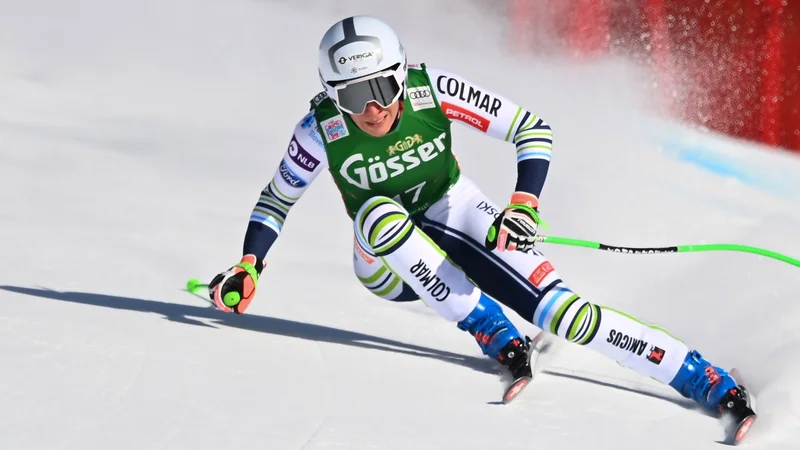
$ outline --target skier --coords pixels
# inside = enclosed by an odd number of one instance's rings
[[[747,402],[746,394],[728,372],[714,365],[661,328],[650,326],[622,312],[584,300],[567,286],[550,262],[533,244],[540,223],[539,200],[551,160],[552,129],[542,118],[506,98],[474,84],[459,75],[423,65],[408,65],[404,48],[394,30],[374,17],[354,16],[335,23],[324,35],[319,46],[319,74],[324,90],[310,100],[310,111],[300,120],[275,173],[255,205],[245,234],[242,261],[213,278],[208,292],[219,310],[243,314],[254,296],[267,253],[277,238],[292,206],[320,173],[327,169],[339,190],[347,213],[354,223],[354,273],[370,292],[385,299],[400,302],[420,299],[441,316],[475,337],[483,353],[500,362],[516,377],[530,372],[527,359],[530,344],[508,320],[495,299],[541,329],[598,352],[635,371],[669,385],[711,411]],[[516,147],[517,181],[508,205],[499,208],[461,171],[452,150],[451,122],[457,121]]]

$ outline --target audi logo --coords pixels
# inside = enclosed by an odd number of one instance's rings
[[[431,97],[431,94],[429,90],[423,90],[421,91],[413,91],[409,93],[410,98],[413,99],[421,99]]]

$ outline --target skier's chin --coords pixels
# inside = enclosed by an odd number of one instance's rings
[[[377,123],[366,123],[358,124],[361,130],[370,135],[376,137],[381,137],[387,134],[391,127],[392,122],[387,118],[381,122]]]
[[[353,120],[360,129],[367,134],[376,137],[380,137],[385,135],[390,131],[395,120],[399,109],[396,103],[388,108],[372,108],[368,107],[366,112],[363,114],[351,116]]]

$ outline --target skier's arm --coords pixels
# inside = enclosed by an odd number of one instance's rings
[[[323,144],[316,127],[313,115],[309,113],[297,125],[287,148],[271,181],[262,191],[250,217],[243,245],[243,255],[241,261],[227,270],[215,276],[209,284],[209,295],[219,309],[225,312],[232,312],[243,314],[253,299],[267,253],[279,235],[290,209],[299,199],[316,177],[327,165]]]
[[[320,172],[328,166],[323,143],[317,129],[313,114],[309,113],[297,125],[287,148],[272,179],[262,191],[252,211],[244,239],[243,255],[253,254],[260,261],[264,260],[269,250],[279,235],[291,208],[299,199]]]
[[[517,161],[517,179],[515,191],[534,195],[537,206],[549,169],[552,145],[552,130],[544,120],[530,111],[501,96],[474,84],[460,76],[433,68],[426,67],[434,87],[434,92],[445,114],[452,120],[458,120],[483,132],[492,137],[513,143],[516,147]]]

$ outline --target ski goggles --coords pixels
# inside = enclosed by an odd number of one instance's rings
[[[363,114],[368,103],[374,102],[385,108],[397,101],[402,93],[402,88],[397,79],[396,71],[390,70],[370,75],[366,77],[340,83],[333,86],[333,99],[342,110],[350,114]]]

